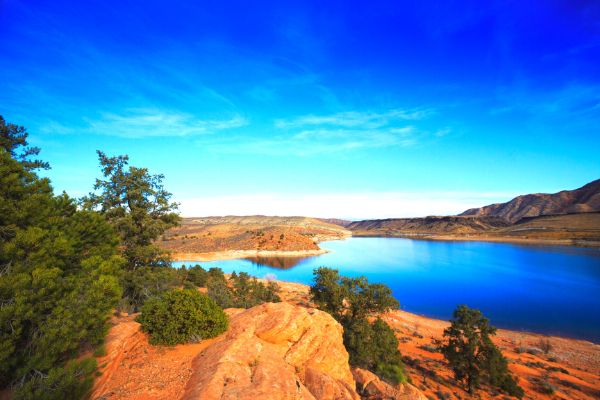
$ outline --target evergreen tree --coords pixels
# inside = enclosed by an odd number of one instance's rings
[[[163,184],[164,175],[151,175],[147,169],[128,166],[128,156],[107,157],[103,152],[97,151],[104,179],[97,179],[94,188],[94,192],[83,198],[81,202],[85,209],[100,211],[113,226],[120,236],[127,270],[135,270],[144,266],[170,266],[170,260],[167,254],[153,242],[168,229],[177,225],[180,219],[177,213],[177,204],[171,201],[172,194],[165,190]]]
[[[445,357],[454,373],[456,380],[463,382],[468,392],[472,394],[484,382],[499,388],[509,394],[519,397],[523,397],[523,390],[519,387],[509,371],[507,361],[491,340],[491,336],[495,335],[497,329],[490,325],[488,319],[484,317],[479,310],[469,308],[462,304],[454,311],[450,326],[444,330],[444,337],[448,340],[441,348],[442,353]]]
[[[28,134],[26,129],[22,126],[20,126],[6,122],[0,114],[0,148],[3,148],[12,158],[20,163],[22,167],[27,170],[44,169],[49,169],[49,163],[37,159],[31,160],[30,157],[39,155],[40,149],[36,147],[29,147],[27,140]]]
[[[107,318],[121,295],[118,277],[123,261],[117,251],[118,238],[109,224],[97,213],[77,210],[75,202],[65,194],[55,197],[48,179],[40,179],[33,169],[44,167],[46,163],[28,160],[29,155],[37,155],[38,149],[27,148],[27,131],[0,120],[1,141],[0,150],[0,389],[10,385],[15,388],[15,398],[73,398],[74,393],[84,394],[90,387],[92,369],[87,361],[74,362],[80,351],[98,345],[105,336]]]
[[[233,290],[227,285],[227,282],[219,279],[209,279],[207,285],[207,292],[208,296],[212,299],[222,308],[230,308],[235,307],[236,303],[235,302]]]
[[[208,272],[199,265],[188,267],[187,271],[187,275],[186,279],[198,287],[206,287],[207,282],[208,278]]]

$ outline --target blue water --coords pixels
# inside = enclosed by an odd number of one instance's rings
[[[200,263],[206,268],[217,266],[227,272],[244,271],[258,277],[273,277],[281,280],[311,284],[313,269],[320,266],[336,268],[345,276],[366,275],[370,282],[384,283],[390,286],[402,309],[434,318],[449,319],[455,307],[460,303],[480,309],[495,326],[586,339],[600,343],[600,249],[545,246],[526,246],[500,243],[433,241],[390,238],[351,238],[346,240],[325,242],[319,244],[331,252],[323,255],[292,260],[275,259],[263,260],[229,260]],[[266,264],[279,265],[277,269]],[[173,263],[178,266],[189,262]]]

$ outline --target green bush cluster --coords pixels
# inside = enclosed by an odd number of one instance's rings
[[[140,310],[145,301],[167,290],[178,287],[190,288],[206,287],[211,274],[198,265],[187,268],[184,266],[178,269],[168,267],[146,266],[139,267],[135,270],[127,270],[123,271],[120,281],[124,291],[124,296],[120,303],[119,307],[121,311],[132,312],[136,312]]]
[[[267,302],[280,302],[281,300],[278,294],[279,288],[275,282],[269,281],[266,285],[259,281],[254,277],[250,277],[247,273],[243,272],[237,274],[233,272],[229,279],[233,293],[234,307],[243,308],[249,308]]]
[[[399,344],[392,329],[382,320],[378,318],[371,324],[367,318],[372,315],[400,307],[398,301],[394,299],[389,288],[381,284],[370,284],[365,277],[351,278],[340,276],[337,270],[322,267],[315,269],[313,283],[310,290],[312,300],[317,304],[319,308],[331,314],[344,328],[344,344],[349,354],[351,365],[367,369],[373,372],[386,381],[393,383],[407,382],[407,377],[399,350]]]
[[[150,344],[174,345],[181,343],[193,342],[214,337],[222,333],[227,329],[228,321],[226,314],[212,299],[194,289],[171,289],[147,300],[142,307],[141,315],[136,320],[141,323],[143,331],[150,333]]]
[[[275,282],[270,282],[264,284],[248,274],[244,272],[239,273],[233,272],[228,280],[220,268],[212,267],[207,271],[199,265],[195,265],[188,268],[183,266],[177,271],[181,285],[185,287],[206,287],[208,294],[217,304],[223,308],[249,308],[265,302],[280,302],[281,300],[278,294],[279,288]]]
[[[239,273],[233,272],[228,281],[220,269],[216,268],[211,268],[207,282],[208,295],[218,303],[222,308],[249,308],[267,302],[280,302],[281,300],[278,294],[279,288],[275,282],[268,282],[266,285],[244,272]]]

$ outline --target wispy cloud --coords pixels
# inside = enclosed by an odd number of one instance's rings
[[[231,136],[218,141],[201,139],[198,143],[204,147],[216,152],[238,154],[254,154],[276,156],[310,156],[382,148],[406,148],[417,145],[426,137],[439,138],[448,134],[451,130],[446,127],[433,131],[419,127],[419,122],[434,114],[434,109],[394,109],[383,111],[348,111],[325,115],[307,115],[286,119],[276,119],[270,128],[274,135],[269,136]]]
[[[89,130],[94,133],[99,134],[132,138],[153,137],[177,137],[209,134],[228,129],[237,128],[247,125],[248,121],[240,115],[235,115],[225,119],[202,119],[190,114],[176,111],[171,111],[147,109],[136,109],[122,114],[107,113],[97,120],[90,121]]]
[[[433,110],[427,109],[416,109],[412,110],[394,109],[383,112],[369,112],[351,111],[343,112],[327,115],[308,115],[286,120],[287,119],[280,119],[275,121],[275,127],[280,128],[293,128],[320,125],[336,126],[350,128],[365,128],[370,129],[382,127],[396,121],[419,120],[424,118],[433,113]]]
[[[119,114],[115,113],[103,113],[96,119],[88,118],[81,124],[76,126],[72,125],[67,126],[56,121],[50,121],[43,124],[40,128],[40,132],[48,134],[89,134],[113,136],[127,138],[168,137],[181,137],[214,134],[220,131],[242,127],[248,124],[247,119],[238,114],[222,119],[203,119],[188,113],[177,111],[157,109],[131,109]]]
[[[366,149],[389,147],[408,147],[416,144],[417,140],[413,134],[414,128],[408,125],[407,127],[369,130],[323,129],[304,130],[290,135],[278,135],[271,138],[250,137],[242,138],[236,137],[217,143],[213,141],[201,142],[213,151],[224,153],[244,153],[275,156],[282,155],[310,156],[324,154],[331,154]]]

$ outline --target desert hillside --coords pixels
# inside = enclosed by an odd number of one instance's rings
[[[519,196],[506,203],[494,204],[479,208],[475,208],[467,210],[459,215],[464,216],[490,216],[501,217],[512,223],[516,223],[523,218],[547,215],[570,214],[577,213],[600,212],[600,179],[589,183],[582,187],[574,190],[566,190],[551,194],[546,194],[538,193]]]
[[[436,216],[421,218],[395,218],[379,220],[366,220],[353,222],[347,226],[356,236],[368,235],[373,232],[389,236],[393,236],[398,233],[429,234],[435,233],[440,234],[458,234],[473,233],[508,227],[510,224],[500,218],[494,217],[488,217],[482,218],[478,217]]]
[[[226,216],[224,217],[184,218],[180,226],[170,230],[163,235],[158,242],[161,247],[172,252],[175,259],[184,260],[208,260],[216,258],[225,258],[252,257],[269,255],[296,256],[319,254],[323,252],[317,244],[323,240],[339,239],[352,235],[349,231],[342,227],[313,218],[301,217],[241,216]]]

